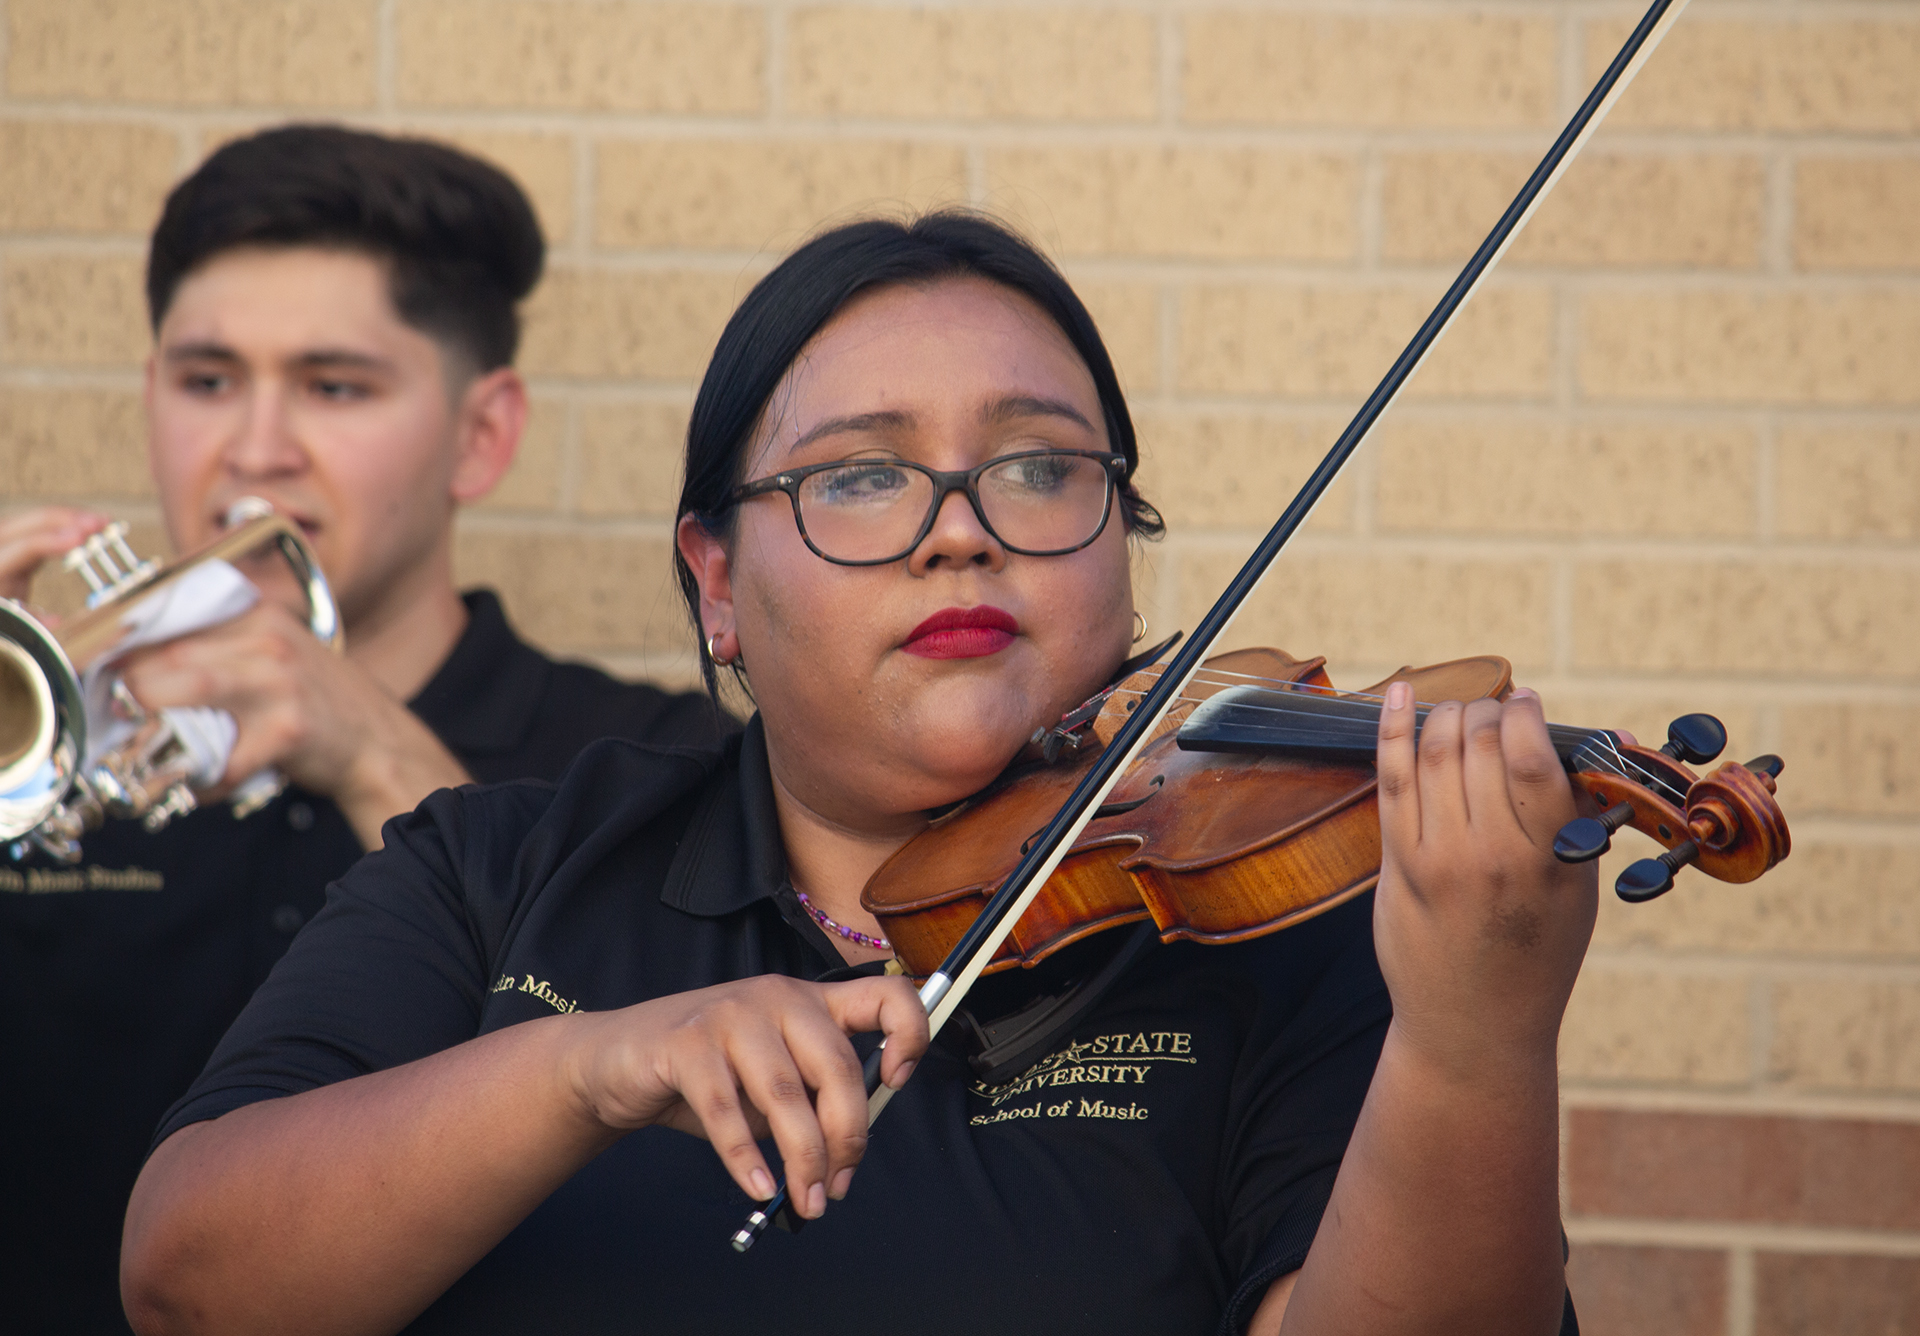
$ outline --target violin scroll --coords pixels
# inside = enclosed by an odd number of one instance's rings
[[[1614,763],[1602,769],[1576,771],[1573,782],[1606,806],[1599,816],[1578,818],[1564,826],[1554,841],[1555,856],[1568,863],[1588,862],[1609,850],[1612,833],[1629,824],[1666,846],[1664,854],[1634,862],[1617,878],[1616,893],[1629,904],[1651,900],[1671,889],[1678,869],[1691,864],[1719,880],[1737,883],[1754,880],[1789,854],[1790,835],[1773,793],[1784,764],[1777,756],[1765,755],[1744,764],[1728,763],[1702,779],[1680,762],[1712,760],[1725,747],[1726,729],[1710,715],[1698,714],[1678,718],[1669,727],[1669,742],[1657,751],[1621,744],[1607,749]]]

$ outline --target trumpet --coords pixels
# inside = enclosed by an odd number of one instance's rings
[[[191,586],[205,586],[207,576],[226,578],[229,589],[243,580],[229,565],[270,553],[283,558],[305,600],[308,629],[339,653],[343,647],[338,611],[324,575],[299,528],[257,497],[237,501],[225,516],[227,531],[207,546],[170,564],[138,559],[127,544],[125,523],[115,523],[66,555],[63,565],[83,578],[91,589],[86,612],[53,630],[13,600],[0,598],[0,840],[15,861],[37,849],[69,864],[80,859],[80,837],[109,817],[139,818],[150,832],[198,806],[194,785],[216,782],[231,742],[231,721],[206,709],[144,711],[112,668],[118,652],[140,642],[141,629],[164,625],[171,603]],[[250,815],[280,791],[285,780],[265,770],[238,787],[229,800],[237,817]],[[97,735],[103,719],[112,726],[89,754],[90,714]]]

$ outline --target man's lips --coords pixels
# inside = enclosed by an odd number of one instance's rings
[[[943,659],[979,657],[994,654],[1007,647],[1019,632],[1019,624],[1011,614],[989,604],[975,607],[944,609],[923,621],[910,632],[901,648],[906,652],[920,657]]]
[[[270,503],[274,512],[294,524],[310,540],[321,527],[317,521],[276,501]],[[234,526],[228,524],[232,502],[215,513],[213,521],[214,531],[219,534]]]

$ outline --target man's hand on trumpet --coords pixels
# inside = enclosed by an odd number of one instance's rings
[[[33,576],[43,563],[76,547],[110,523],[107,517],[83,509],[56,506],[35,508],[0,517],[0,596],[25,602]]]
[[[221,786],[203,797],[218,798],[261,768],[275,767],[301,787],[334,800],[348,818],[364,848],[379,848],[381,825],[395,813],[408,811],[433,790],[470,782],[470,776],[436,736],[359,665],[332,652],[299,619],[269,599],[247,613],[199,633],[132,652],[119,665],[124,682],[145,709],[196,705],[222,709],[233,715],[239,730]]]

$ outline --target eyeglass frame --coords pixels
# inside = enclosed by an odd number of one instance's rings
[[[810,551],[832,564],[854,567],[885,565],[906,558],[928,537],[949,494],[963,492],[983,530],[1010,553],[1027,556],[1063,556],[1089,546],[1103,534],[1111,519],[1115,494],[1124,486],[1131,464],[1121,453],[1058,448],[1016,452],[991,458],[968,470],[942,471],[908,460],[890,457],[842,459],[803,466],[738,485],[726,497],[728,509],[757,496],[780,492],[787,494],[797,529]],[[884,558],[853,560],[835,557],[824,552],[807,532],[798,491],[805,478],[829,470],[857,465],[863,462],[883,463],[913,470],[932,478],[937,489],[916,536],[899,552]],[[986,517],[978,489],[978,478],[988,471],[1020,458],[1071,456],[1096,460],[1104,467],[1105,495],[1102,518],[1091,534],[1080,542],[1065,548],[1031,549],[1016,547],[1001,536]]]

